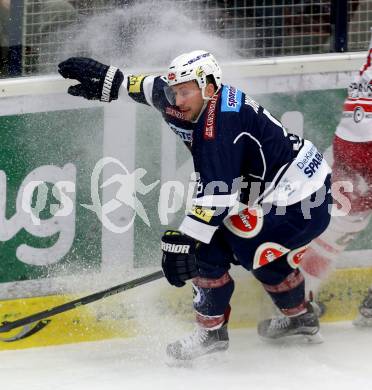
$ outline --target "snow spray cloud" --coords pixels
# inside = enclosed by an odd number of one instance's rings
[[[178,3],[166,1],[140,1],[133,5],[127,6],[96,16],[88,18],[79,25],[76,35],[66,46],[61,60],[69,56],[83,53],[105,63],[112,63],[124,68],[149,68],[164,67],[176,56],[184,52],[199,49],[210,50],[221,61],[238,57],[233,48],[231,42],[202,31],[200,24],[187,8]]]

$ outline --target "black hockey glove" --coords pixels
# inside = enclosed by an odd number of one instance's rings
[[[198,242],[192,238],[178,231],[172,230],[167,230],[164,234],[161,240],[161,247],[163,252],[162,261],[162,268],[165,276],[169,283],[177,287],[181,287],[185,285],[185,281],[193,278],[199,275],[196,258]]]
[[[89,58],[79,57],[72,57],[58,64],[58,72],[65,78],[76,79],[81,83],[68,88],[68,93],[74,96],[81,96],[89,100],[99,100],[105,102],[109,102],[118,98],[119,89],[124,79],[122,72],[114,66],[108,66]]]

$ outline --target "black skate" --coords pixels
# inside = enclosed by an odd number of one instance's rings
[[[177,360],[191,360],[198,357],[215,352],[228,350],[229,340],[227,328],[227,323],[220,328],[216,330],[210,330],[197,326],[192,334],[187,336],[186,337],[168,345],[166,351],[168,356]]]
[[[372,327],[372,287],[370,287],[366,296],[359,307],[359,313],[357,317],[353,322],[354,326],[368,327]]]
[[[261,321],[258,325],[258,333],[263,339],[270,340],[286,339],[289,337],[301,341],[301,339],[311,343],[321,343],[323,340],[319,332],[319,321],[317,316],[314,311],[312,306],[308,303],[306,313],[294,317],[281,316]]]

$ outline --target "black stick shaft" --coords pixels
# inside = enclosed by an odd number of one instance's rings
[[[61,313],[74,309],[80,306],[89,304],[98,300],[106,298],[119,293],[156,280],[162,278],[164,275],[162,271],[158,271],[144,276],[119,285],[110,288],[63,304],[28,316],[14,321],[4,322],[0,325],[0,333],[7,332],[11,330],[37,321],[42,320]]]

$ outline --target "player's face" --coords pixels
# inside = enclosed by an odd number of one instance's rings
[[[204,102],[201,91],[199,87],[195,81],[189,81],[184,83],[175,85],[171,87],[174,95],[175,100],[175,104],[178,108],[183,114],[186,120],[191,121],[196,120],[200,113],[204,104]]]

